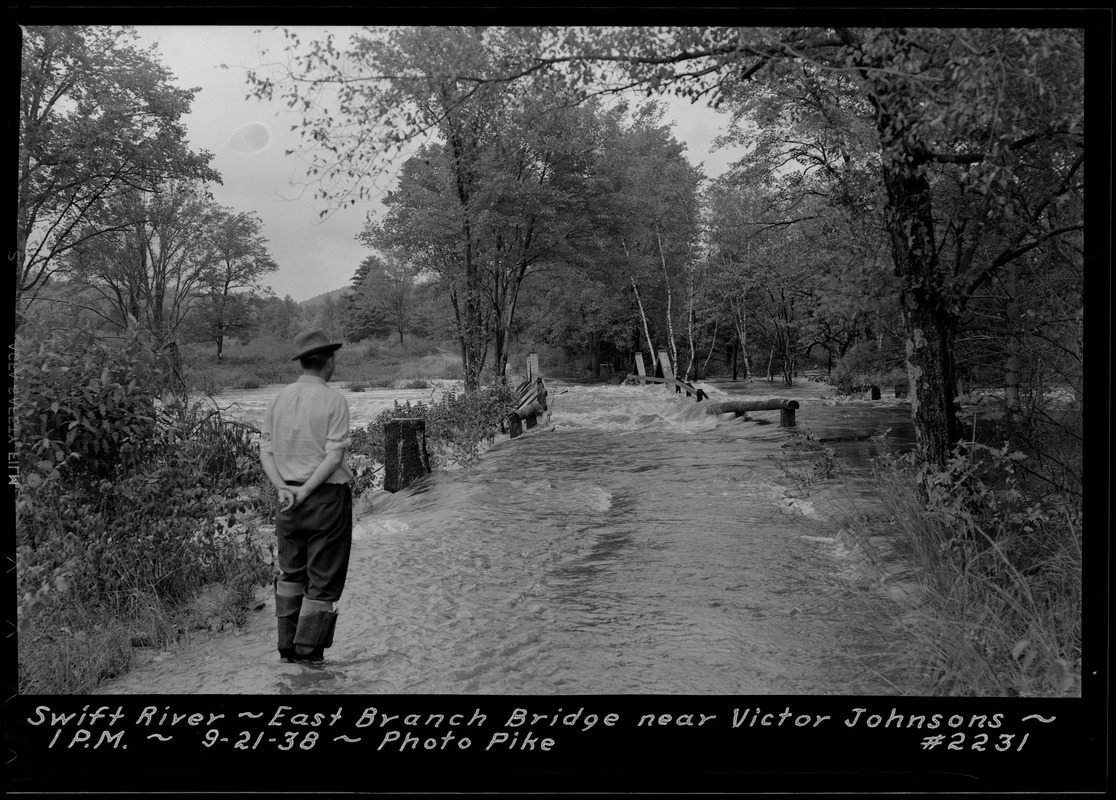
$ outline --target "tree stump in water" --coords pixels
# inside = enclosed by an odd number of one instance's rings
[[[404,418],[397,418],[385,423],[385,452],[384,456],[385,474],[384,490],[391,492],[396,492],[405,488],[418,479],[430,473],[429,458],[426,447],[424,419]]]

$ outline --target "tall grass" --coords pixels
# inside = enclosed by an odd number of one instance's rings
[[[897,558],[905,563],[906,586],[897,604],[880,602],[878,597],[866,598],[879,640],[892,643],[891,649],[876,658],[900,685],[913,679],[944,696],[1075,696],[1080,692],[1081,658],[1081,526],[1073,510],[1043,503],[1019,494],[1002,474],[996,484],[940,480],[926,503],[913,468],[894,461],[881,465],[876,476],[882,513],[862,522],[857,544],[880,567]],[[1010,459],[1006,451],[987,452],[979,469],[971,456],[962,471],[970,478]],[[888,557],[872,542],[886,541],[895,551]]]

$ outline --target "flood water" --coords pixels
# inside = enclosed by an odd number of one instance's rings
[[[779,411],[749,412],[749,419],[707,415],[704,404],[655,386],[583,385],[550,381],[550,418],[514,441],[503,437],[470,468],[436,474],[415,489],[377,496],[371,511],[357,517],[348,583],[341,601],[334,645],[321,665],[282,664],[278,661],[271,594],[261,589],[264,608],[250,613],[246,626],[157,655],[101,689],[101,693],[308,694],[440,693],[461,694],[896,694],[898,690],[859,665],[853,655],[882,649],[859,628],[849,554],[825,524],[827,498],[857,484],[873,455],[911,441],[909,406],[901,399],[834,401],[832,387],[800,380],[790,387],[764,381],[704,383],[715,400],[777,396],[799,399],[798,428],[779,428]],[[802,491],[778,464],[809,466],[818,454],[790,447],[796,431],[828,442],[843,470],[826,491]],[[431,390],[348,392],[354,426],[367,424],[394,399],[427,399]],[[254,420],[279,386],[238,394],[233,413]]]

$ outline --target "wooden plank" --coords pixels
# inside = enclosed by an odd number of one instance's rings
[[[664,349],[659,351],[658,356],[659,362],[665,379],[670,380],[674,379],[673,370],[671,366],[667,350]]]
[[[641,378],[646,377],[646,372],[641,351],[634,354],[635,358],[635,363],[637,371],[637,376]],[[629,378],[634,377],[629,374]]]
[[[545,410],[545,397],[546,395],[545,384],[540,377],[531,389],[523,394],[519,401],[519,405],[523,406],[541,399],[541,402]]]

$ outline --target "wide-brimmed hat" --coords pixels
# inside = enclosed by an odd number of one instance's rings
[[[317,353],[331,353],[341,347],[341,343],[331,343],[322,329],[315,329],[302,332],[295,337],[294,342],[297,354],[292,360],[298,360]]]

